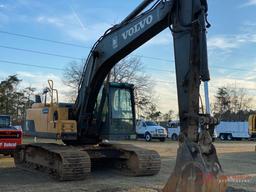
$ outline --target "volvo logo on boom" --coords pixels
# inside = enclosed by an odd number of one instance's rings
[[[123,39],[125,40],[129,37],[133,36],[134,34],[138,32],[142,29],[147,25],[150,25],[151,24],[153,20],[153,16],[151,15],[148,16],[136,24],[135,25],[124,32],[122,34]]]

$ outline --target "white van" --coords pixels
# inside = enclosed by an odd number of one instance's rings
[[[143,138],[147,141],[151,141],[153,139],[158,139],[163,142],[164,142],[167,136],[167,132],[165,128],[163,127],[162,127],[153,121],[140,120],[137,122],[136,129],[136,133],[138,138]]]
[[[179,121],[169,121],[167,124],[168,134],[168,138],[170,138],[175,141],[179,140],[178,139],[178,137],[180,133],[180,125]]]
[[[178,139],[178,137],[180,133],[180,123],[177,119],[176,121],[169,121],[167,124],[168,134],[168,138],[173,139],[171,140],[177,141]],[[217,133],[215,128],[214,132],[213,139],[217,138]],[[200,133],[200,128],[199,131]]]

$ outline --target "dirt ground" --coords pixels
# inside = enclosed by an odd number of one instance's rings
[[[130,142],[126,141],[121,143],[133,144],[137,146],[156,150],[161,155],[162,163],[161,169],[158,175],[146,177],[130,177],[121,175],[112,170],[97,170],[91,174],[88,178],[83,181],[62,182],[56,181],[45,174],[34,171],[28,171],[17,168],[15,166],[12,158],[0,156],[0,192],[9,192],[13,191],[18,192],[44,192],[48,191],[69,192],[126,192],[124,191],[133,192],[152,192],[162,188],[168,179],[172,171],[175,164],[176,152],[178,146],[176,142],[171,141],[161,142],[155,141],[147,143],[149,142],[139,141],[134,141]],[[238,188],[248,191],[256,191],[256,154],[255,150],[256,142],[243,141],[223,142],[217,141],[215,143],[219,156],[220,161],[223,167],[225,175],[238,175],[235,179],[230,181],[229,185]],[[244,179],[244,175],[249,175],[249,179]]]

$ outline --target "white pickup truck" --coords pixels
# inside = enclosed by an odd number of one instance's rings
[[[164,142],[167,136],[167,132],[165,128],[157,124],[153,121],[140,120],[137,122],[136,129],[136,133],[138,138],[143,138],[147,141],[151,141],[153,139],[158,139],[163,142]]]

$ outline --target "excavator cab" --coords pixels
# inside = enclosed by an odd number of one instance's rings
[[[124,83],[117,83],[111,82],[109,83],[105,83],[98,95],[96,104],[94,112],[94,116],[96,116],[97,120],[97,126],[100,130],[101,139],[117,140],[136,139],[135,124],[135,112],[134,91],[134,87],[132,84]]]

